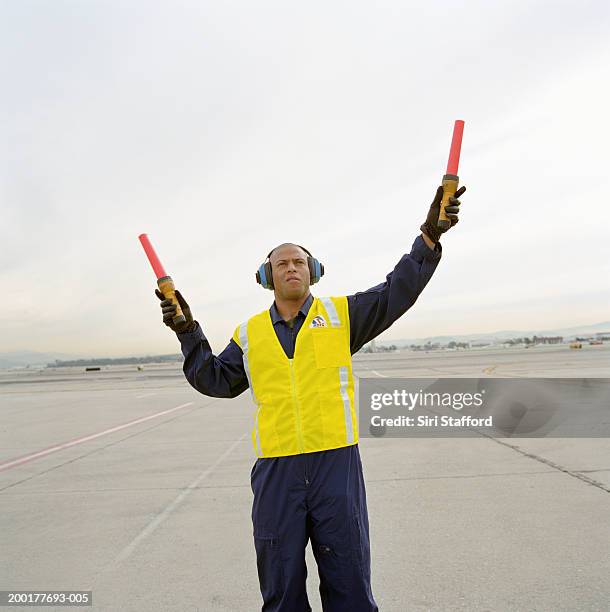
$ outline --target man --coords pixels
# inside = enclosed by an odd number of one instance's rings
[[[444,188],[439,187],[410,254],[404,255],[384,282],[368,290],[346,297],[314,298],[308,288],[324,274],[324,267],[304,248],[288,242],[273,249],[257,274],[257,282],[274,291],[275,300],[271,307],[238,326],[228,346],[216,357],[180,291],[175,292],[187,321],[176,326],[172,320],[176,307],[157,290],[165,324],[177,333],[185,359],[183,369],[188,382],[201,393],[215,397],[235,397],[250,387],[256,408],[251,440],[258,457],[250,474],[254,497],[252,519],[260,587],[264,602],[262,611],[295,612],[311,611],[306,592],[305,550],[309,539],[318,567],[322,605],[325,612],[366,612],[378,610],[371,591],[369,531],[365,489],[359,452],[351,356],[368,342],[380,334],[411,307],[431,277],[441,257],[440,235],[446,230],[436,227]],[[452,226],[458,222],[460,188],[445,209]]]

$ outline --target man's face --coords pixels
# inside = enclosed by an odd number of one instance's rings
[[[274,250],[270,258],[272,271],[275,295],[284,299],[298,299],[307,295],[309,291],[310,277],[307,261],[307,254],[299,247],[295,245],[282,245]]]

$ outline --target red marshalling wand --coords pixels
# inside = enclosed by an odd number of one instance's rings
[[[464,125],[464,120],[456,120],[454,126],[453,134],[446,174],[442,178],[443,193],[437,225],[442,228],[447,229],[451,226],[451,221],[446,215],[445,208],[448,204],[449,198],[453,196],[457,190],[459,181],[458,170]]]
[[[172,320],[175,325],[186,321],[185,317],[175,295],[175,289],[173,281],[170,276],[166,274],[165,270],[158,257],[146,233],[138,236],[141,243],[157,278],[157,282],[159,289],[163,294],[166,299],[171,299],[172,303],[176,305],[176,313]]]

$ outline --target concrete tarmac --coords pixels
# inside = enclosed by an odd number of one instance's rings
[[[0,509],[0,590],[93,590],[93,611],[252,611],[261,609],[250,514],[252,498],[249,477],[255,459],[249,438],[253,408],[248,391],[232,401],[209,398],[192,389],[176,365],[107,367],[96,373],[76,368],[0,372]],[[610,609],[610,439],[493,439],[484,437],[463,439],[362,439],[360,444],[369,504],[373,592],[381,610],[605,610]],[[610,346],[586,346],[580,351],[563,346],[522,349],[359,355],[354,360],[355,373],[366,377],[431,376],[533,376],[610,377]],[[316,564],[308,546],[308,593],[313,610],[321,611]]]

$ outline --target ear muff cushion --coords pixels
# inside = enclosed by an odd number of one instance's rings
[[[323,274],[323,267],[317,259],[311,256],[308,259],[308,264],[310,272],[310,285],[318,282]]]
[[[260,265],[256,275],[257,282],[262,285],[266,289],[274,289],[273,281],[271,264],[269,258],[273,251],[271,251],[267,256],[266,261]]]
[[[263,263],[259,268],[257,272],[257,279],[263,288],[268,288],[268,283],[266,273],[265,266]]]
[[[310,277],[310,285],[313,285],[316,281],[316,275],[314,259],[312,256],[308,256],[307,259],[308,268]]]
[[[264,269],[265,279],[266,279],[265,288],[272,289],[274,288],[273,281],[271,264],[269,260],[261,267]]]

